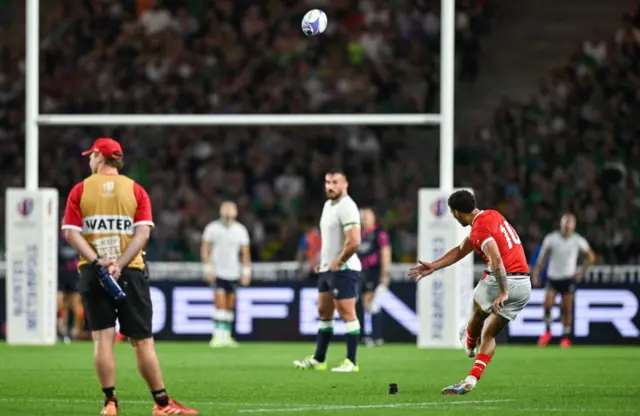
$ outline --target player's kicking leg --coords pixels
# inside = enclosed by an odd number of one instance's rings
[[[495,352],[496,347],[496,343],[495,339],[500,332],[508,325],[509,320],[497,314],[491,314],[487,319],[482,334],[482,341],[480,345],[479,352],[473,366],[466,379],[456,384],[447,387],[442,390],[442,394],[455,395],[465,394],[475,389],[477,383],[489,363]]]
[[[498,289],[495,281],[491,282],[484,280],[480,282],[474,291],[474,316],[470,321],[468,337],[477,340],[477,328],[481,326],[481,340],[480,347],[472,368],[467,377],[459,383],[446,387],[442,390],[442,394],[456,395],[465,394],[475,389],[478,381],[495,353],[497,336],[508,324],[528,303],[531,293],[531,285],[529,279],[522,278],[512,280],[508,282],[509,294],[509,299],[505,301],[502,309],[496,313],[490,313],[493,302],[497,297]],[[476,316],[476,305],[485,314],[491,314],[483,320],[484,326],[473,321],[478,318],[482,318],[482,314]],[[473,341],[468,348],[472,349]]]
[[[467,324],[461,327],[459,335],[459,338],[466,355],[470,358],[474,358],[476,355],[476,348],[481,335],[485,320],[491,315],[483,310],[478,303],[474,301],[472,315]]]

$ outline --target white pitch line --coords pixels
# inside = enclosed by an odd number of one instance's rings
[[[299,407],[279,408],[242,409],[237,411],[240,413],[256,413],[279,412],[301,412],[316,411],[339,410],[354,410],[373,409],[396,408],[418,408],[434,406],[460,405],[475,404],[500,403],[514,401],[512,400],[469,400],[465,401],[429,402],[407,403],[375,404],[365,405],[323,405]]]
[[[103,401],[102,399],[77,399],[55,398],[44,398],[22,397],[0,397],[0,402],[23,403],[29,402],[34,403],[44,403],[81,404],[85,403],[102,405]],[[262,403],[240,402],[228,402],[206,401],[188,401],[189,404],[198,405],[209,405],[232,406],[301,406],[297,404],[277,403]],[[153,405],[153,400],[119,400],[119,404],[126,405]]]
[[[543,413],[547,412],[558,413],[574,412],[587,413],[637,413],[637,409],[608,409],[586,408],[522,408],[518,407],[517,410],[519,412],[534,412]],[[482,410],[499,410],[504,409],[499,407],[484,407],[483,405]]]

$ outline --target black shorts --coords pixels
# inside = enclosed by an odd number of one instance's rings
[[[358,298],[358,290],[359,286],[360,272],[351,270],[343,270],[335,272],[328,271],[319,274],[318,287],[320,293],[327,292],[331,292],[335,300]]]
[[[116,319],[119,321],[121,334],[135,340],[147,339],[152,337],[152,305],[149,286],[143,270],[126,268],[122,270],[118,283],[126,294],[126,299],[116,301],[110,297],[99,281],[96,270],[91,266],[86,266],[81,269],[78,287],[81,295],[89,330],[94,331],[115,327]]]
[[[76,271],[65,271],[58,274],[58,292],[65,293],[77,293],[78,289],[79,273]]]
[[[569,278],[557,279],[551,280],[553,279],[548,279],[546,284],[546,288],[553,290],[558,293],[563,294],[571,294],[575,292],[576,288],[576,283],[575,278],[571,277]]]
[[[380,274],[379,270],[366,270],[361,272],[360,277],[360,289],[361,293],[374,292],[380,282]]]
[[[236,292],[240,280],[234,280],[216,277],[215,282],[212,286],[215,291],[221,291],[227,294],[232,294]]]

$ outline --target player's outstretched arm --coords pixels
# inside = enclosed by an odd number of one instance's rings
[[[508,291],[506,270],[501,257],[497,243],[492,239],[484,243],[482,250],[489,261],[489,266],[498,285],[500,292],[499,296],[494,302],[494,311],[498,312],[504,305],[502,303],[508,299]]]
[[[456,263],[473,251],[473,246],[469,239],[470,238],[465,238],[459,246],[453,248],[434,262],[430,263],[419,261],[419,265],[409,270],[409,277],[415,279],[417,283],[423,278],[428,276],[436,271]]]

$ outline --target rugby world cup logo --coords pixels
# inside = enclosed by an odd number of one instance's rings
[[[18,203],[17,208],[18,213],[23,217],[28,217],[33,210],[34,206],[34,200],[31,198],[25,198],[20,202]]]
[[[431,211],[434,216],[438,218],[442,217],[447,211],[447,201],[445,198],[441,198],[432,203],[431,206]]]

